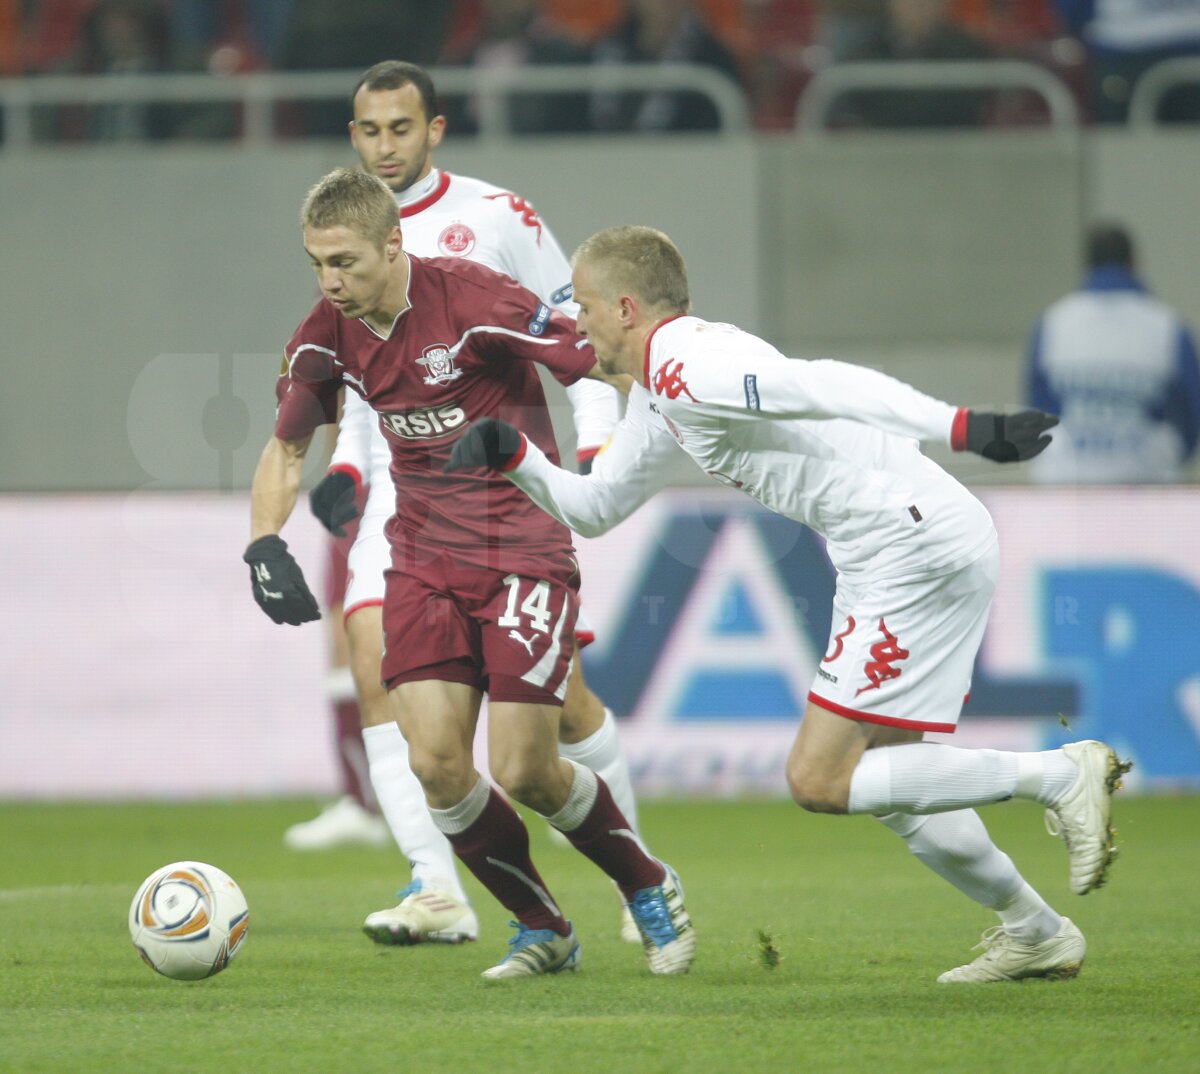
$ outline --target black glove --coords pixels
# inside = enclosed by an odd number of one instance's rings
[[[503,467],[522,449],[522,435],[516,428],[506,422],[492,418],[482,418],[465,431],[455,443],[450,461],[442,469],[447,473],[470,468],[486,468],[497,469]]]
[[[359,512],[355,502],[357,487],[353,477],[345,471],[338,470],[327,473],[309,492],[309,503],[313,514],[331,534],[337,537],[347,536],[343,525],[358,517]]]
[[[969,451],[996,462],[1003,463],[1028,460],[1042,452],[1052,439],[1046,432],[1059,423],[1059,418],[1036,409],[1025,409],[1007,414],[991,411],[966,411],[965,436],[956,449]]]
[[[287,549],[286,543],[276,535],[267,535],[253,542],[246,549],[242,559],[249,564],[254,599],[275,623],[297,625],[321,618],[317,603],[306,583],[299,565]]]

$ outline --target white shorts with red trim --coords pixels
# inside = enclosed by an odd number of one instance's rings
[[[975,658],[983,637],[998,574],[999,546],[994,542],[977,560],[952,574],[912,581],[897,581],[858,587],[838,579],[830,639],[808,701],[836,714],[858,721],[925,731],[954,732],[964,700],[969,693]]]
[[[389,486],[385,495],[370,494],[358,530],[357,536],[348,554],[348,578],[343,603],[343,619],[365,607],[382,606],[385,592],[385,572],[391,564],[391,549],[383,530],[393,509],[393,497]],[[582,648],[593,642],[596,634],[580,608],[574,630],[576,642]]]

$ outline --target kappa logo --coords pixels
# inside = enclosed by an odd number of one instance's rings
[[[909,651],[900,647],[897,637],[889,631],[882,616],[879,621],[879,629],[884,638],[870,647],[870,654],[873,659],[865,664],[864,671],[870,683],[856,691],[856,697],[867,691],[880,688],[883,682],[898,678],[903,670],[893,665],[897,662],[907,659],[910,655]]]
[[[476,236],[472,229],[462,222],[456,222],[447,226],[438,237],[438,247],[441,252],[449,256],[465,256],[471,253],[476,244]]]
[[[536,242],[540,246],[542,230],[542,224],[536,211],[529,203],[519,196],[509,192],[503,192],[484,196],[489,200],[507,199],[510,209],[519,215],[522,224],[536,231]]]
[[[425,348],[417,363],[425,367],[427,374],[424,378],[424,383],[430,385],[444,385],[462,376],[463,371],[455,367],[455,358],[445,344],[435,344]]]
[[[675,361],[673,367],[671,360],[667,360],[656,372],[653,384],[656,394],[664,395],[670,400],[675,400],[682,394],[686,394],[693,402],[697,401],[690,391],[683,377],[683,361]]]

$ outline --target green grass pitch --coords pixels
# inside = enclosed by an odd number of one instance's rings
[[[536,861],[581,938],[584,965],[578,974],[496,984],[478,976],[505,951],[507,914],[469,881],[484,935],[477,944],[390,949],[374,946],[357,930],[365,914],[386,904],[407,876],[397,853],[362,849],[298,855],[284,850],[279,837],[288,824],[311,816],[312,802],[98,805],[0,804],[0,1072],[106,1072],[436,1074],[623,1074],[735,1072],[967,1073],[1200,1071],[1200,988],[1197,895],[1200,798],[1119,799],[1114,810],[1122,851],[1106,888],[1082,898],[1069,894],[1063,845],[1043,832],[1039,809],[1014,802],[981,811],[996,839],[1049,901],[1080,924],[1090,944],[1083,973],[1074,981],[977,986],[937,986],[936,974],[971,958],[971,947],[994,919],[921,867],[893,835],[865,818],[810,817],[786,802],[645,804],[641,821],[650,845],[680,870],[698,937],[697,961],[686,978],[651,978],[639,948],[619,942],[617,897],[607,879],[572,850],[552,845],[542,823],[530,824]],[[139,881],[160,864],[189,857],[229,871],[246,891],[253,918],[247,941],[230,969],[206,982],[182,983],[160,978],[141,963],[129,942],[125,914]]]

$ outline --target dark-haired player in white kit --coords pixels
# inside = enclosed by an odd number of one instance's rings
[[[378,943],[453,942],[477,937],[477,921],[459,881],[450,846],[429,817],[419,783],[410,771],[407,746],[391,714],[378,669],[383,637],[381,610],[389,550],[383,527],[397,506],[389,473],[390,451],[373,410],[353,391],[347,394],[330,470],[309,496],[315,515],[336,535],[354,515],[356,495],[366,483],[367,501],[349,557],[349,583],[341,600],[363,726],[362,737],[373,787],[390,830],[411,867],[411,881],[399,894],[400,904],[369,914],[363,926]],[[383,180],[396,196],[406,252],[482,263],[509,276],[573,319],[569,263],[547,225],[524,198],[491,184],[436,169],[431,154],[443,137],[446,121],[438,114],[433,83],[424,68],[399,61],[384,61],[365,71],[353,93],[351,140],[365,170]],[[640,836],[634,791],[613,715],[585,684],[577,653],[560,725],[560,754],[601,774],[634,831]],[[604,383],[586,379],[567,388],[576,427],[578,460],[586,465],[607,439],[620,416],[617,393]],[[640,938],[627,910],[623,910],[621,937],[636,943]],[[582,620],[575,630],[582,645],[592,636]],[[307,824],[324,832],[329,827],[324,814]],[[349,813],[339,804],[334,821]]]
[[[320,616],[299,567],[278,535],[295,505],[305,453],[316,427],[336,420],[342,388],[351,387],[377,411],[390,449],[397,508],[385,527],[391,550],[383,609],[385,645],[380,672],[435,824],[476,877],[513,915],[518,929],[505,959],[485,972],[487,978],[510,978],[575,969],[580,957],[576,935],[531,861],[527,831],[517,813],[474,767],[472,746],[483,693],[489,694],[489,765],[501,789],[545,818],[614,881],[627,901],[653,974],[684,974],[693,960],[695,939],[677,875],[645,850],[598,774],[557,754],[558,724],[573,653],[579,576],[568,531],[497,475],[445,475],[454,442],[470,423],[489,416],[521,421],[549,457],[558,457],[535,360],[567,385],[587,375],[606,379],[572,321],[506,276],[480,265],[405,254],[391,191],[375,176],[340,168],[310,190],[302,211],[305,247],[324,294],[290,340],[277,386],[276,430],[259,461],[252,488],[251,541],[245,552],[256,602],[278,623],[301,623]]]
[[[1109,815],[1111,794],[1126,768],[1102,742],[1086,741],[1039,753],[970,750],[919,741],[925,731],[954,731],[995,590],[998,536],[984,505],[919,450],[920,439],[936,440],[1004,463],[1033,457],[1046,446],[1055,418],[1033,409],[1010,415],[954,408],[880,373],[839,362],[789,360],[768,343],[734,327],[690,316],[686,272],[679,252],[665,235],[645,227],[618,227],[595,234],[575,253],[573,274],[580,332],[588,337],[604,370],[636,376],[625,417],[589,477],[565,473],[513,427],[487,420],[459,439],[451,468],[498,468],[545,510],[583,536],[605,531],[629,515],[661,485],[664,461],[682,452],[711,477],[822,533],[838,574],[831,634],[786,770],[794,800],[812,812],[874,815],[901,837],[924,864],[1001,918],[984,936],[982,956],[937,978],[944,983],[1073,977],[1087,950],[1081,930],[1043,901],[990,839],[973,807],[1019,797],[1044,804],[1069,848],[1071,888],[1083,895],[1102,883],[1113,852]]]

